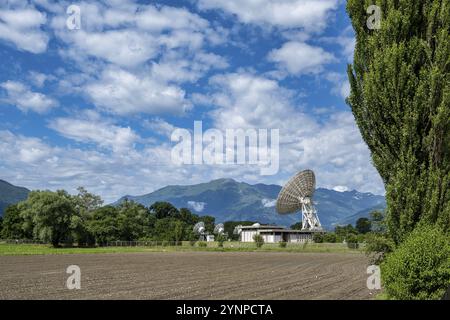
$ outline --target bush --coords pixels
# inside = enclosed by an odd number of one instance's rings
[[[193,246],[191,247],[195,246],[195,245],[197,241],[193,240],[190,240],[189,242],[190,246]]]
[[[287,244],[285,241],[280,241],[279,243],[279,247],[282,248],[286,248]]]
[[[381,273],[382,279],[386,292],[391,299],[416,299],[420,300],[427,299],[441,299],[450,283],[450,251],[449,234],[442,231],[439,227],[419,225],[398,247],[395,251],[387,255],[385,260],[381,265]]]
[[[199,241],[198,244],[199,247],[207,247],[207,243],[203,241]]]
[[[218,236],[217,234],[216,240],[218,244],[218,247],[222,248],[223,246],[224,241],[225,243],[226,237],[224,235],[220,234]]]
[[[257,248],[261,248],[263,246],[264,242],[264,240],[262,236],[258,234],[256,234],[253,236],[253,240],[254,240],[257,247]]]
[[[348,234],[346,241],[347,243],[347,247],[351,249],[355,249],[359,248],[358,239],[358,237],[356,235],[352,234]]]
[[[336,234],[332,232],[326,232],[328,233],[324,234],[323,238],[323,242],[328,243],[335,243],[337,239]]]
[[[323,243],[324,239],[324,237],[322,233],[315,233],[313,237],[313,241],[316,243]]]
[[[379,233],[372,233],[374,232],[366,234],[366,254],[369,258],[371,264],[379,265],[384,259],[385,255],[392,251],[394,247],[393,241],[388,238],[387,235]]]

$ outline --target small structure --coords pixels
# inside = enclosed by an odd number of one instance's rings
[[[262,236],[265,243],[277,243],[282,242],[295,243],[299,243],[312,242],[314,234],[319,232],[323,234],[323,231],[299,230],[288,229],[283,227],[272,225],[260,225],[258,222],[250,226],[239,226],[240,230],[240,242],[254,242],[253,236],[257,234]]]

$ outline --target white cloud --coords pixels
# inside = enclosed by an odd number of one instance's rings
[[[280,86],[276,81],[246,73],[236,73],[217,76],[211,79],[214,90],[209,96],[210,102],[217,108],[210,114],[216,128],[223,130],[230,128],[280,129],[280,175],[271,178],[280,184],[284,183],[289,176],[302,169],[311,168],[316,172],[319,186],[331,188],[337,185],[345,185],[361,191],[368,191],[380,194],[384,192],[383,185],[377,171],[370,165],[370,153],[360,134],[351,112],[333,112],[327,115],[322,114],[320,120],[316,119],[313,112],[307,113],[304,107],[294,107],[297,103],[291,91]],[[242,168],[238,175],[234,173],[236,177],[260,182],[262,178],[248,168]]]
[[[50,122],[49,127],[66,137],[79,142],[90,143],[95,143],[101,147],[108,148],[116,152],[124,152],[134,148],[134,144],[139,138],[137,134],[129,127],[122,127],[99,121],[95,121],[87,119],[65,118],[56,118]]]
[[[329,72],[329,73],[325,75],[326,80],[328,80],[333,85],[332,92],[334,94],[340,96],[344,99],[346,99],[350,94],[350,84],[347,75],[334,72]]]
[[[106,111],[121,115],[137,113],[158,114],[168,113],[173,114],[182,114],[192,106],[186,99],[184,90],[179,87],[162,83],[145,74],[139,75],[117,68],[108,68],[102,74],[99,79],[88,84],[85,87],[87,93],[95,105]]]
[[[346,186],[342,186],[338,185],[338,186],[333,187],[333,190],[339,192],[344,192],[348,191],[348,188]]]
[[[176,128],[176,127],[162,119],[157,117],[153,119],[149,120],[148,119],[144,120],[143,125],[145,128],[150,130],[160,135],[165,137],[170,138],[171,135]]]
[[[337,61],[333,54],[327,52],[320,47],[312,46],[302,42],[291,41],[284,44],[281,48],[272,50],[268,56],[269,60],[278,64],[280,68],[294,75],[309,74],[315,74],[320,73],[325,65]]]
[[[211,9],[220,9],[226,12],[237,16],[241,22],[274,26],[281,28],[302,28],[310,32],[315,32],[323,30],[326,26],[330,13],[338,7],[339,0],[254,0],[250,1],[234,0],[198,0],[198,4],[199,8],[204,10]]]
[[[269,199],[265,198],[261,200],[263,206],[267,208],[274,207],[275,207],[276,203],[276,199]]]
[[[187,201],[188,207],[189,207],[193,209],[197,212],[202,212],[206,206],[206,204],[205,202]]]
[[[57,105],[56,100],[52,99],[41,93],[31,91],[31,89],[25,85],[19,82],[9,80],[0,84],[0,85],[6,92],[6,96],[5,101],[10,104],[14,105],[22,111],[24,112],[33,111],[39,113],[45,113]]]
[[[0,39],[14,44],[19,50],[28,51],[37,54],[46,51],[49,38],[45,32],[41,30],[41,26],[45,24],[47,20],[45,14],[32,7],[26,7],[24,8],[15,8],[14,10],[6,9],[0,9]]]

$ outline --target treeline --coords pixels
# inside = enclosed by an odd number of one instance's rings
[[[319,233],[314,235],[314,242],[319,243],[340,243],[344,242],[351,243],[359,243],[366,242],[366,240],[375,234],[381,233],[384,229],[384,216],[383,212],[377,211],[370,212],[370,218],[362,217],[357,220],[354,226],[350,224],[342,226],[335,226],[334,232],[327,232],[324,234]],[[301,222],[291,225],[291,229],[297,230],[301,230],[302,226]]]
[[[193,234],[193,226],[200,221],[204,221],[207,232],[212,233],[215,225],[215,218],[210,216],[199,216],[184,208],[179,210],[169,203],[165,202],[157,202],[149,207],[130,201],[126,200],[116,206],[104,205],[102,199],[98,196],[87,192],[84,188],[80,187],[77,195],[71,195],[62,189],[56,192],[46,191],[32,191],[26,200],[8,207],[0,224],[0,236],[4,239],[28,239],[49,242],[54,246],[69,245],[76,243],[80,246],[91,246],[117,240],[126,241],[148,240],[169,241],[198,240],[198,235]]]

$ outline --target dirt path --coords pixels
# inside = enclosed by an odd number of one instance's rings
[[[168,253],[87,254],[79,255],[0,256],[0,299],[369,299],[373,297],[366,286],[366,275],[367,259],[362,255],[354,254],[252,252],[172,252]],[[81,290],[67,290],[66,279],[70,276],[64,272],[69,265],[78,265],[81,269]]]

